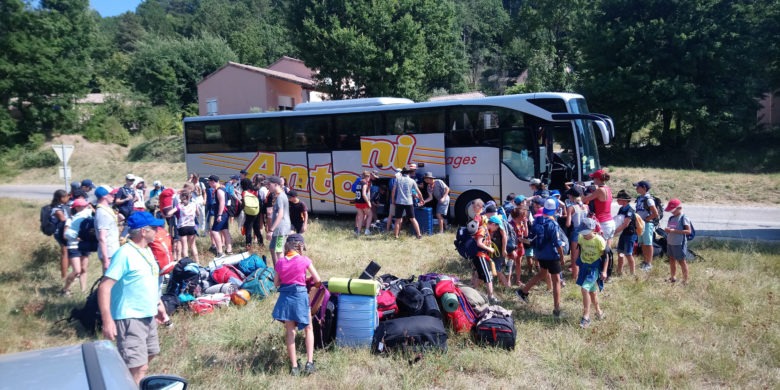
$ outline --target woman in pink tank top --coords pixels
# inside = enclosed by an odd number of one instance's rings
[[[583,203],[594,202],[595,214],[595,218],[599,223],[601,227],[603,236],[607,242],[607,245],[611,245],[611,240],[615,231],[615,224],[611,212],[611,207],[613,200],[611,189],[606,184],[610,179],[610,175],[601,168],[589,175],[597,187],[595,191],[583,197]]]

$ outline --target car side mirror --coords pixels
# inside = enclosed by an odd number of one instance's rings
[[[142,390],[186,390],[188,386],[187,381],[183,378],[172,375],[153,375],[144,378],[141,380],[139,388]]]

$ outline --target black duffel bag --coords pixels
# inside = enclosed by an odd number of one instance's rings
[[[516,342],[516,330],[513,317],[506,317],[496,316],[478,322],[474,328],[474,336],[477,344],[488,346],[497,346],[509,350],[514,350]]]
[[[414,352],[433,350],[447,351],[447,332],[441,319],[425,315],[419,315],[394,319],[380,322],[373,336],[372,349],[375,353],[389,352],[393,351]]]

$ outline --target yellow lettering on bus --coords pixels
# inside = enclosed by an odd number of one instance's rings
[[[276,166],[276,157],[275,153],[270,153],[258,152],[255,157],[246,169],[249,177],[251,177],[256,174],[259,174],[267,176],[274,175]]]
[[[321,195],[326,195],[330,193],[332,184],[331,175],[331,164],[325,164],[316,166],[310,171],[311,179],[311,187],[314,192]]]
[[[279,176],[286,178],[290,187],[300,190],[308,190],[308,185],[309,179],[307,167],[302,165],[295,165],[283,163],[279,163]]]
[[[411,135],[401,135],[396,138],[395,142],[388,139],[361,138],[361,162],[364,167],[402,168],[409,163],[416,144],[416,139]]]
[[[352,193],[351,188],[352,183],[356,177],[356,173],[346,172],[341,172],[334,175],[334,183],[333,190],[336,197],[343,199],[354,199],[354,193]]]

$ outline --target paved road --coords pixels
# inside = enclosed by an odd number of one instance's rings
[[[685,208],[685,213],[693,222],[698,236],[757,240],[780,241],[780,207],[769,207],[751,206],[739,207],[727,205],[710,205],[688,204]],[[44,203],[51,200],[54,191],[64,187],[60,185],[0,185],[0,197],[25,198]],[[613,209],[613,215],[618,208],[615,203]]]

